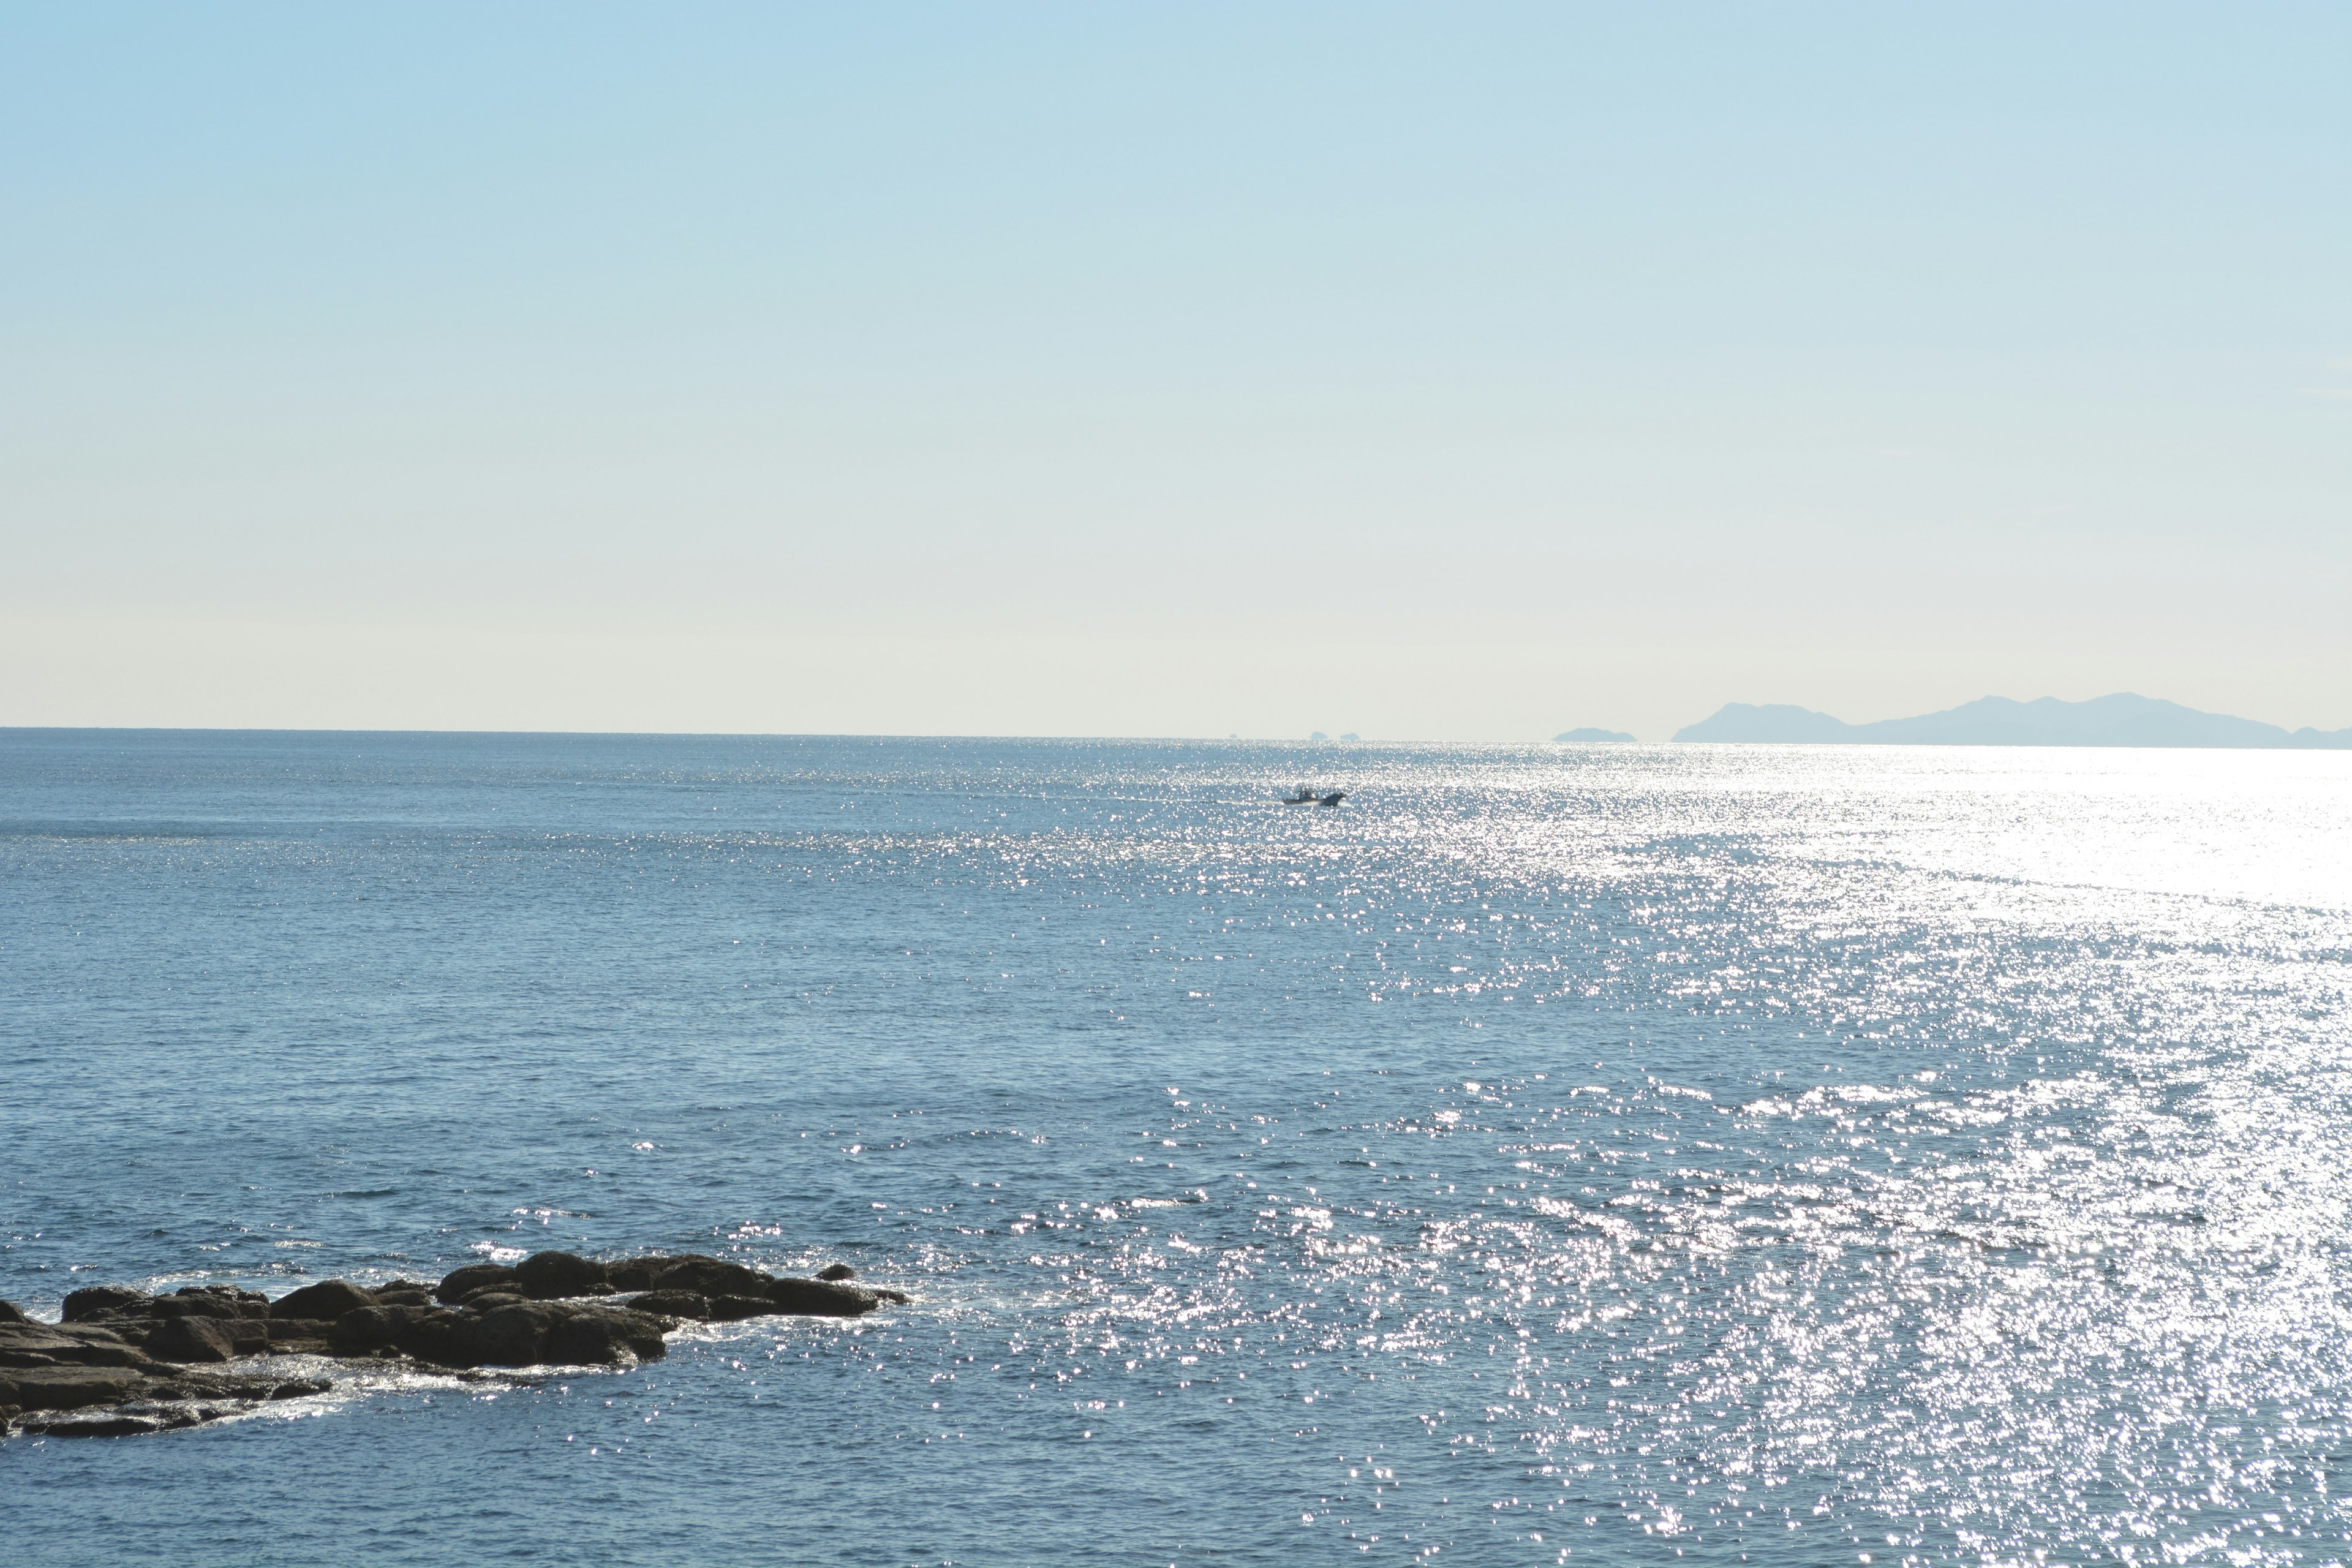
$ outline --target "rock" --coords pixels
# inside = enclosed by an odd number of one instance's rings
[[[468,1313],[469,1325],[459,1331],[467,1365],[529,1366],[545,1363],[549,1337],[558,1315],[542,1303],[517,1303],[499,1306],[478,1317]]]
[[[0,1404],[15,1405],[24,1409],[70,1409],[121,1403],[141,1389],[147,1379],[130,1369],[58,1366],[45,1368],[12,1368],[0,1370]]]
[[[0,1324],[16,1323],[26,1323],[32,1321],[15,1303],[0,1300]]]
[[[469,1294],[482,1289],[495,1283],[504,1283],[513,1288],[515,1269],[503,1265],[485,1263],[461,1267],[443,1278],[433,1293],[442,1302],[455,1305]]]
[[[193,1315],[166,1319],[147,1340],[146,1353],[159,1360],[185,1363],[231,1361],[238,1352],[238,1341],[229,1322],[215,1317]],[[264,1348],[267,1344],[266,1328],[261,1338]]]
[[[73,1291],[64,1299],[62,1318],[65,1322],[76,1322],[105,1312],[117,1311],[146,1303],[151,1299],[146,1292],[124,1286],[97,1286]]]
[[[45,1324],[10,1324],[0,1327],[0,1368],[14,1366],[47,1366],[79,1361],[78,1342]]]
[[[268,1317],[279,1320],[316,1320],[332,1323],[345,1313],[382,1303],[378,1295],[341,1279],[331,1279],[298,1289],[269,1305]]]
[[[0,1366],[68,1364],[136,1367],[149,1365],[149,1357],[110,1331],[86,1323],[50,1325],[27,1322],[0,1324]]]
[[[327,1321],[293,1318],[271,1318],[267,1325],[270,1343],[275,1348],[290,1342],[318,1341],[324,1342],[334,1324]]]
[[[79,1331],[86,1329],[101,1331],[142,1352],[144,1344],[159,1325],[155,1321],[143,1316],[132,1317],[118,1314],[110,1314],[77,1323],[58,1325],[61,1331]]]
[[[653,1276],[676,1260],[665,1256],[649,1256],[607,1262],[605,1266],[607,1281],[621,1291],[641,1291],[652,1289]]]
[[[883,1300],[882,1293],[838,1282],[794,1279],[772,1279],[767,1294],[774,1310],[793,1314],[844,1317],[863,1315],[875,1310]]]
[[[460,1303],[466,1310],[478,1313],[493,1310],[502,1306],[528,1303],[532,1299],[511,1288],[495,1287],[470,1294]]]
[[[377,1306],[354,1310],[335,1321],[329,1330],[328,1343],[334,1353],[341,1355],[361,1355],[377,1352],[394,1347],[404,1335],[413,1314],[422,1316],[422,1309]]]
[[[657,1359],[666,1353],[661,1321],[633,1310],[583,1309],[564,1314],[551,1329],[545,1347],[546,1360],[558,1364],[614,1364],[635,1359]]]
[[[183,1294],[156,1298],[145,1304],[144,1314],[157,1321],[191,1318],[226,1320],[239,1317],[238,1304],[235,1300],[206,1292],[190,1295]]]
[[[523,1293],[536,1300],[557,1300],[609,1292],[613,1288],[607,1279],[605,1265],[564,1251],[546,1251],[529,1256],[515,1267],[515,1278]]]
[[[779,1310],[772,1300],[764,1296],[754,1297],[732,1295],[723,1295],[710,1299],[707,1315],[711,1321],[732,1321],[776,1314]]]
[[[266,1308],[268,1299],[264,1293],[226,1283],[209,1283],[184,1287],[173,1293],[176,1296],[183,1297],[210,1295],[242,1302],[261,1302]]]
[[[827,1266],[818,1271],[814,1277],[818,1280],[830,1282],[849,1280],[857,1277],[857,1271],[851,1265],[837,1262]]]
[[[658,1289],[690,1289],[712,1298],[727,1295],[757,1297],[765,1295],[776,1277],[740,1264],[709,1257],[688,1256],[671,1259],[668,1267],[655,1274],[651,1288]]]
[[[635,1298],[629,1304],[630,1309],[639,1312],[657,1314],[684,1319],[703,1320],[710,1316],[709,1299],[696,1291],[667,1289],[648,1291]]]
[[[200,1418],[194,1415],[174,1422],[159,1415],[112,1414],[29,1423],[25,1426],[27,1433],[54,1437],[116,1437],[148,1434],[162,1431],[172,1426],[194,1425]]]

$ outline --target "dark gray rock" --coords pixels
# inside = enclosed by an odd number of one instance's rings
[[[0,1324],[14,1323],[26,1323],[32,1321],[15,1303],[0,1300]]]
[[[882,1292],[839,1282],[795,1279],[771,1279],[766,1296],[774,1304],[772,1310],[790,1314],[844,1317],[863,1315],[875,1310],[885,1297]]]
[[[710,1316],[709,1299],[698,1292],[688,1290],[656,1290],[638,1295],[629,1304],[630,1309],[641,1312],[693,1320],[705,1320]]]
[[[676,1260],[666,1256],[650,1256],[605,1262],[606,1279],[616,1289],[624,1291],[644,1291],[651,1289],[654,1276]]]
[[[239,1317],[238,1304],[235,1300],[210,1293],[152,1298],[142,1310],[147,1317],[159,1322],[189,1318],[228,1320]]]
[[[550,1330],[545,1346],[546,1361],[558,1364],[612,1364],[635,1359],[657,1359],[666,1353],[662,1321],[635,1311],[624,1310],[582,1309],[564,1313]]]
[[[215,1363],[232,1360],[238,1352],[238,1341],[229,1321],[215,1317],[192,1315],[165,1319],[147,1339],[146,1352],[154,1359],[183,1363]],[[267,1347],[266,1328],[262,1337],[262,1346]]]
[[[738,1263],[713,1258],[690,1255],[671,1259],[668,1266],[653,1275],[652,1289],[688,1289],[713,1298],[728,1295],[755,1297],[765,1295],[776,1277]]]
[[[268,1317],[280,1320],[315,1320],[331,1322],[353,1310],[383,1303],[376,1294],[342,1279],[331,1279],[298,1289],[269,1305]]]
[[[24,1409],[71,1409],[121,1403],[142,1389],[147,1380],[141,1373],[129,1369],[75,1366],[0,1369],[0,1404],[13,1405]]]
[[[546,1362],[548,1339],[559,1315],[543,1303],[518,1302],[496,1307],[481,1315],[465,1314],[467,1325],[459,1330],[467,1365],[530,1366]]]
[[[836,1262],[818,1270],[814,1278],[822,1281],[835,1282],[853,1279],[857,1277],[857,1270],[848,1264]]]
[[[707,1315],[710,1321],[731,1321],[774,1315],[780,1310],[773,1301],[765,1296],[720,1295],[710,1299]]]
[[[88,1323],[46,1325],[29,1322],[0,1324],[0,1366],[84,1365],[141,1367],[149,1364],[149,1358],[111,1331]]]
[[[535,1300],[556,1300],[607,1293],[612,1290],[604,1265],[564,1251],[548,1251],[534,1254],[515,1266],[515,1279],[524,1294]]]
[[[475,1292],[466,1297],[461,1304],[467,1310],[478,1313],[488,1312],[503,1306],[528,1303],[531,1299],[520,1291],[509,1288],[497,1287]]]
[[[273,1317],[270,1321],[270,1350],[281,1350],[289,1344],[300,1344],[313,1339],[323,1345],[335,1324],[314,1317]]]
[[[161,1415],[107,1414],[26,1423],[24,1429],[29,1434],[53,1437],[117,1437],[151,1434],[179,1426],[195,1425],[201,1417],[191,1413],[178,1421]]]
[[[515,1269],[503,1265],[485,1263],[461,1267],[444,1277],[433,1292],[440,1301],[454,1305],[471,1294],[500,1282],[515,1289]]]
[[[464,1368],[476,1364],[472,1339],[475,1318],[470,1314],[444,1307],[420,1312],[407,1324],[398,1347],[417,1359],[438,1365]]]
[[[336,1320],[328,1331],[328,1342],[332,1352],[339,1355],[361,1355],[376,1353],[396,1347],[397,1342],[406,1334],[408,1323],[424,1314],[422,1309],[378,1306],[353,1310]]]
[[[108,1312],[118,1311],[142,1304],[151,1300],[148,1293],[129,1287],[110,1285],[86,1288],[68,1294],[64,1300],[62,1318],[65,1322],[75,1322]]]

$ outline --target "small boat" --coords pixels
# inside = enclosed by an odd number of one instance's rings
[[[1349,792],[1339,791],[1319,794],[1302,785],[1294,795],[1283,799],[1280,803],[1286,805],[1318,805],[1325,806],[1336,806],[1345,799]]]

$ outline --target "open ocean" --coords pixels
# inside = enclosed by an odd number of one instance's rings
[[[78,1285],[412,1278],[519,1249],[711,1251],[794,1272],[840,1259],[916,1300],[855,1322],[777,1319],[695,1328],[634,1371],[382,1381],[178,1434],[0,1443],[0,1559],[14,1566],[384,1564],[2339,1563],[2352,1552],[2352,753],[1686,746],[1527,747],[4,731],[0,758],[0,1294],[47,1318]],[[1272,804],[1298,781],[1357,792],[1335,809]]]

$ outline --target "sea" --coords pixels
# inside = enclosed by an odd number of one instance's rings
[[[2289,1564],[2352,1559],[2352,753],[1595,744],[1572,746],[12,730],[0,732],[0,1295],[45,1318],[78,1286],[412,1279],[535,1250],[712,1252],[785,1273],[842,1261],[912,1300],[854,1321],[776,1318],[687,1329],[657,1362],[463,1377],[374,1373],[233,1421],[142,1437],[0,1441],[0,1559],[18,1568],[167,1560],[181,1568],[305,1564]],[[1297,784],[1349,792],[1339,806],[1277,805]]]

